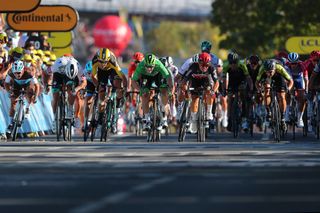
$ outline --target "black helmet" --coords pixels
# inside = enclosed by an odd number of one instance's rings
[[[159,59],[165,67],[168,67],[168,62],[167,57],[164,56],[164,57],[159,58]]]
[[[276,64],[275,60],[269,59],[265,61],[263,65],[263,66],[266,71],[274,70],[276,66]]]
[[[239,58],[238,54],[234,52],[230,52],[228,55],[228,61],[230,64],[235,63],[237,63],[239,59]]]
[[[249,58],[250,65],[251,64],[258,64],[260,60],[259,56],[257,55],[251,55]]]

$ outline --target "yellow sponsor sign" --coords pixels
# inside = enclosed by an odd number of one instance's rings
[[[35,9],[39,6],[40,2],[40,0],[0,0],[0,12],[4,12],[2,13],[9,12],[26,12],[31,11]]]
[[[70,46],[72,43],[72,32],[71,31],[67,32],[52,32],[46,33],[48,32],[42,33],[40,34],[48,36],[48,40],[47,40],[51,45],[54,48],[64,48]]]
[[[11,13],[7,15],[7,22],[9,26],[13,29],[17,31],[24,31],[53,32],[70,31],[77,25],[78,19],[78,14],[76,10],[69,6],[65,5],[40,5],[37,9],[31,12],[25,13]]]
[[[53,51],[57,57],[60,57],[64,55],[65,54],[71,53],[72,55],[73,51],[71,46],[69,46],[65,48],[53,48]]]
[[[287,50],[290,52],[296,52],[300,54],[309,54],[314,50],[320,50],[320,37],[318,36],[302,36],[300,37],[292,37],[287,40],[285,45]]]

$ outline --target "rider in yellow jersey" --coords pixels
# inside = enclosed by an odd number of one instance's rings
[[[104,111],[105,102],[104,102],[106,94],[105,93],[108,82],[109,80],[112,85],[112,91],[108,91],[108,96],[111,95],[111,92],[116,92],[117,96],[117,111],[119,111],[122,104],[121,101],[123,98],[123,91],[126,91],[127,87],[127,80],[118,63],[115,56],[109,49],[105,48],[101,48],[92,59],[92,72],[91,76],[93,82],[96,87],[98,86],[99,96],[99,109],[100,113],[99,117],[101,122],[102,115],[103,109]],[[113,125],[112,131],[116,133],[116,125]]]

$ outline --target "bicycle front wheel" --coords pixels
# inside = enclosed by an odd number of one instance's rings
[[[274,104],[272,108],[272,117],[273,125],[272,123],[273,131],[274,139],[276,142],[280,142],[280,134],[281,136],[280,129],[280,110],[279,105],[277,101],[277,99],[275,99],[274,102]]]

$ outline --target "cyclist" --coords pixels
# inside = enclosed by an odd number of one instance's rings
[[[305,95],[305,91],[306,87],[308,84],[308,72],[303,63],[299,60],[299,56],[296,52],[292,52],[288,54],[288,61],[287,66],[289,67],[290,73],[293,79],[294,83],[294,88],[296,89],[297,93],[298,109],[298,113],[297,117],[298,119],[297,126],[301,128],[304,126],[303,119],[303,115],[305,107],[305,99],[304,101]]]
[[[143,129],[150,129],[150,122],[149,105],[150,95],[149,91],[153,83],[158,87],[160,87],[161,94],[162,108],[162,112],[166,112],[164,110],[167,106],[169,93],[173,94],[172,93],[173,81],[168,71],[159,59],[157,59],[155,55],[150,53],[146,54],[144,59],[138,66],[132,78],[132,82],[135,89],[139,90],[142,95],[141,99],[142,101],[142,108],[144,115],[144,124]],[[162,126],[166,127],[168,126],[167,121],[167,114],[163,118],[162,125],[157,128],[162,129]]]
[[[274,88],[277,93],[279,100],[279,104],[281,115],[281,121],[282,129],[285,130],[287,129],[284,117],[285,110],[287,105],[285,94],[286,88],[291,89],[294,83],[290,75],[283,66],[279,64],[275,59],[269,59],[264,62],[259,71],[256,81],[256,86],[258,91],[261,91],[262,86],[261,81],[263,78],[264,82],[265,92],[264,96],[264,100],[267,112],[267,120],[269,120],[271,116],[271,112],[269,107],[271,102],[270,92],[270,88],[271,84],[270,80],[274,80]]]
[[[19,60],[18,60],[13,63],[12,68],[10,74],[8,74],[5,80],[5,88],[10,95],[11,102],[9,114],[10,119],[10,123],[7,129],[7,134],[10,135],[13,127],[13,117],[15,113],[15,107],[17,102],[17,98],[19,97],[21,89],[25,89],[28,102],[25,113],[25,118],[28,119],[30,110],[29,109],[30,104],[32,103],[36,103],[36,97],[38,96],[39,90],[38,92],[38,87],[35,85],[39,83],[38,82],[37,79],[28,72],[27,72],[23,62]]]
[[[262,62],[259,56],[257,55],[252,55],[248,57],[246,61],[247,62],[246,65],[250,76],[252,80],[253,85],[255,85],[256,79],[260,69]],[[260,115],[262,112],[262,103],[263,99],[262,94],[257,92],[256,87],[253,87],[253,93],[255,96],[255,102],[257,105],[256,104],[258,114]],[[262,123],[258,121],[257,125],[260,129],[261,131],[262,129]]]
[[[227,129],[231,132],[231,124],[230,120],[232,115],[231,114],[231,109],[233,101],[233,96],[236,92],[240,92],[240,97],[242,100],[242,126],[243,130],[247,131],[249,126],[247,119],[248,117],[248,104],[247,100],[253,93],[253,85],[252,80],[248,71],[247,67],[239,58],[238,54],[234,52],[230,52],[228,55],[228,64],[224,68],[224,73],[229,75],[229,80],[226,88],[229,94],[228,99],[228,125]]]
[[[218,90],[220,95],[221,107],[221,122],[223,127],[226,128],[228,125],[228,120],[227,116],[228,108],[227,99],[226,86],[229,79],[229,76],[227,72],[226,75],[223,71],[223,62],[220,58],[219,61],[217,68],[216,68],[218,80],[219,80],[219,86]]]
[[[46,58],[43,58],[41,66],[42,74],[42,83],[44,88],[44,92],[47,94],[48,94],[50,90],[50,86],[48,85],[52,85],[53,77],[52,68],[51,68],[54,63],[55,62],[50,61]]]
[[[311,132],[312,130],[311,120],[310,119],[313,114],[313,101],[315,93],[310,87],[311,81],[311,77],[317,64],[319,63],[320,59],[320,52],[319,50],[315,50],[311,52],[309,59],[303,62],[304,65],[308,71],[309,83],[309,85],[306,85],[307,93],[306,97],[308,102],[307,113],[309,126],[308,124],[308,131]]]
[[[309,86],[309,89],[313,91],[319,90],[320,88],[320,60],[316,66],[315,66],[314,70],[311,75]]]
[[[93,98],[92,98],[95,91],[95,86],[92,80],[92,76],[91,78],[92,72],[92,61],[88,61],[85,66],[85,68],[83,71],[84,75],[85,75],[87,80],[86,91],[85,102],[84,104],[85,108],[84,112],[85,121],[87,121],[88,120],[89,112],[90,105],[92,104]]]
[[[213,120],[212,107],[214,101],[212,98],[212,94],[216,93],[219,87],[219,82],[217,78],[216,70],[211,64],[211,57],[208,53],[204,52],[199,55],[198,62],[194,62],[189,68],[183,77],[182,84],[182,92],[185,93],[187,92],[187,83],[190,82],[190,86],[196,90],[191,92],[192,97],[191,106],[191,112],[190,133],[196,133],[197,129],[197,116],[199,96],[196,94],[197,88],[203,87],[208,89],[205,92],[205,97],[204,97],[206,104],[206,120]]]
[[[81,67],[79,63],[73,56],[69,55],[65,55],[57,59],[55,63],[52,65],[51,69],[53,73],[53,83],[52,88],[53,98],[52,105],[54,114],[56,113],[59,96],[59,92],[62,88],[63,85],[67,85],[68,101],[67,112],[68,112],[66,116],[71,118],[75,118],[74,125],[76,128],[80,128],[81,125],[78,113],[74,114],[74,112],[79,112],[79,104],[75,104],[76,108],[74,110],[74,104],[75,102],[79,103],[79,90],[84,89],[87,83],[85,76],[83,74]],[[53,130],[55,133],[55,120],[53,120]],[[70,85],[74,85],[74,89],[72,92]]]
[[[173,60],[171,56],[165,56],[158,59],[162,62],[162,63],[168,70],[173,80],[175,77],[178,73],[178,68],[173,64]],[[177,122],[176,121],[177,110],[176,109],[176,98],[175,94],[176,88],[176,83],[173,84],[172,94],[173,94],[170,101],[170,114],[172,118],[171,118],[173,123]]]
[[[134,60],[130,63],[128,71],[128,91],[134,91],[134,89],[132,85],[132,77],[138,65],[144,58],[144,54],[140,52],[135,52],[132,58]],[[133,93],[135,94],[132,94],[132,98],[131,102],[134,107],[136,106],[136,102],[137,94]]]
[[[191,64],[198,61],[199,54],[195,54],[194,56],[186,60],[182,66],[181,67],[176,77],[175,78],[175,82],[177,82],[177,84],[180,84],[180,81],[185,73],[187,71]],[[219,63],[219,59],[215,54],[211,53],[211,50],[212,46],[211,42],[204,40],[206,41],[201,42],[200,49],[201,49],[201,53],[205,52],[211,55],[211,64],[216,68],[217,68]],[[185,94],[181,91],[180,85],[179,87],[178,96],[178,103],[181,103],[185,98]],[[180,104],[178,106],[178,117],[180,116],[182,109],[182,105]]]
[[[116,102],[117,112],[115,116],[117,118],[123,103],[123,93],[127,88],[127,81],[126,77],[121,70],[120,66],[119,66],[115,56],[109,49],[105,48],[101,48],[92,59],[92,81],[97,88],[98,85],[99,97],[99,122],[101,122],[103,117],[103,113],[105,106],[105,99],[106,95],[105,92],[109,79],[112,85],[112,92],[116,92],[117,99]],[[115,119],[111,129],[113,133],[117,133],[117,119]],[[108,91],[108,98],[111,94],[110,93],[111,91]],[[121,88],[121,84],[123,84],[123,89]]]

